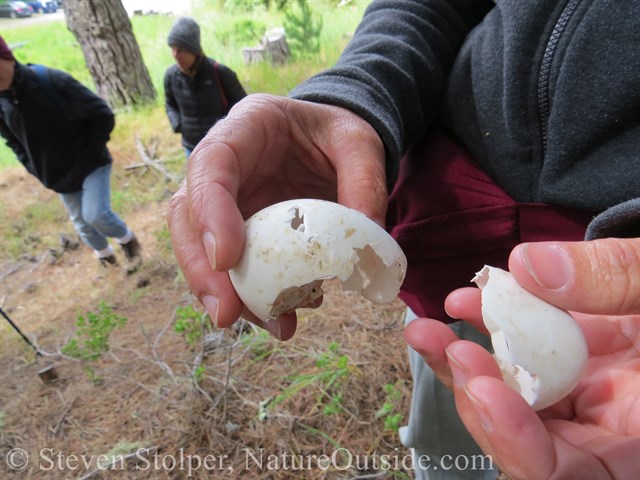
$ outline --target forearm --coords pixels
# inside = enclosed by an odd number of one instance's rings
[[[390,170],[389,174],[393,175],[400,157],[407,147],[416,141],[436,116],[449,72],[466,35],[486,11],[478,8],[478,3],[470,0],[378,0],[369,6],[354,37],[345,50],[336,66],[306,81],[291,92],[293,98],[337,105],[350,109],[367,120],[378,132],[385,145]]]

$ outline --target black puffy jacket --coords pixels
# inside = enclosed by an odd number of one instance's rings
[[[164,80],[165,100],[165,107],[172,129],[176,132],[182,134],[182,143],[184,147],[192,150],[214,124],[218,120],[227,114],[228,110],[236,103],[247,95],[234,72],[226,66],[218,63],[216,68],[216,61],[206,57],[201,60],[194,77],[184,74],[175,63],[167,69]],[[226,109],[221,92],[222,87],[227,100]]]
[[[84,178],[97,168],[112,162],[106,144],[115,125],[115,116],[105,101],[65,72],[53,69],[47,69],[55,97],[45,90],[33,71],[29,67],[16,62],[14,78],[10,90],[0,93],[0,134],[5,138],[6,142],[29,172],[39,179],[44,186],[59,193],[73,193],[81,190]]]

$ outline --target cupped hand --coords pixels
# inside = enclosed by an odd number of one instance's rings
[[[245,311],[231,284],[227,272],[240,260],[245,240],[244,219],[265,207],[285,200],[299,198],[316,198],[335,201],[360,211],[381,224],[384,220],[387,198],[384,168],[384,147],[375,130],[359,116],[343,108],[266,95],[252,95],[235,105],[227,117],[216,124],[194,150],[189,160],[186,181],[172,199],[168,214],[168,222],[176,258],[192,291],[206,308],[214,324],[219,327],[231,326],[241,315],[268,330],[279,339],[286,340],[294,334],[296,325],[295,313],[283,315],[276,321],[264,323]]]
[[[518,394],[504,383],[497,365],[490,354],[476,344],[459,340],[447,326],[433,320],[419,318],[405,329],[405,339],[429,363],[441,380],[453,388],[458,412],[466,427],[483,450],[509,478],[529,480],[577,478],[602,479],[626,479],[640,477],[640,272],[640,239],[608,239],[589,242],[547,242],[519,245],[511,254],[509,268],[519,283],[544,300],[571,311],[583,331],[589,347],[589,360],[581,381],[570,395],[555,405],[535,413]],[[468,321],[482,331],[479,289],[468,288],[455,291],[447,298],[446,309],[450,315]]]

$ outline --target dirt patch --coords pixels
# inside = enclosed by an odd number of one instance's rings
[[[348,478],[376,474],[375,478],[410,478],[401,463],[384,472],[380,465],[381,454],[408,465],[395,428],[408,416],[410,377],[402,333],[403,304],[376,306],[331,281],[321,308],[302,312],[297,334],[290,342],[278,342],[244,322],[223,332],[204,329],[206,341],[191,341],[174,327],[188,306],[200,316],[203,310],[190,294],[171,254],[164,218],[168,201],[167,186],[153,171],[144,174],[116,165],[114,172],[114,192],[129,186],[154,194],[138,204],[128,204],[126,218],[135,229],[144,249],[144,266],[133,275],[125,275],[123,267],[102,269],[87,248],[63,249],[58,234],[74,235],[58,199],[19,169],[1,172],[0,193],[2,204],[3,260],[0,266],[1,306],[45,354],[39,358],[4,321],[0,322],[0,456],[19,460],[15,449],[22,449],[31,459],[24,469],[16,472],[0,461],[0,478],[138,478],[163,479],[187,478],[191,467],[194,478]],[[76,333],[77,318],[97,309],[101,301],[128,321],[110,335],[109,350],[94,361],[81,361],[61,354],[61,349]],[[42,383],[37,371],[52,364],[59,377],[49,384]],[[11,239],[24,241],[23,253],[7,253]],[[38,206],[51,212],[37,218]]]

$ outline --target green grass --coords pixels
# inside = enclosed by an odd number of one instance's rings
[[[274,8],[268,10],[258,5],[249,11],[240,7],[248,2],[226,1],[197,2],[192,15],[200,24],[203,50],[208,55],[235,70],[248,93],[267,93],[286,95],[294,86],[315,73],[335,63],[359,21],[369,0],[354,1],[345,7],[337,8],[337,1],[321,0],[309,0],[315,15],[322,15],[324,25],[321,35],[321,50],[316,57],[291,62],[281,67],[274,67],[268,64],[245,65],[242,56],[242,47],[258,45],[260,36],[251,40],[251,27],[270,29],[283,26],[283,13]],[[62,20],[35,25],[3,29],[2,35],[10,46],[14,46],[14,54],[20,63],[39,63],[68,72],[88,87],[95,91],[93,81],[86,66],[80,46]],[[117,124],[127,125],[127,131],[149,130],[158,125],[165,129],[164,121],[163,92],[164,71],[173,61],[166,40],[168,32],[176,18],[164,15],[133,16],[132,26],[144,60],[158,95],[155,105],[136,110],[117,112]],[[0,168],[18,165],[13,152],[2,142],[0,146]],[[112,137],[116,142],[119,136],[117,130]],[[179,149],[179,139],[176,135],[175,142]]]

